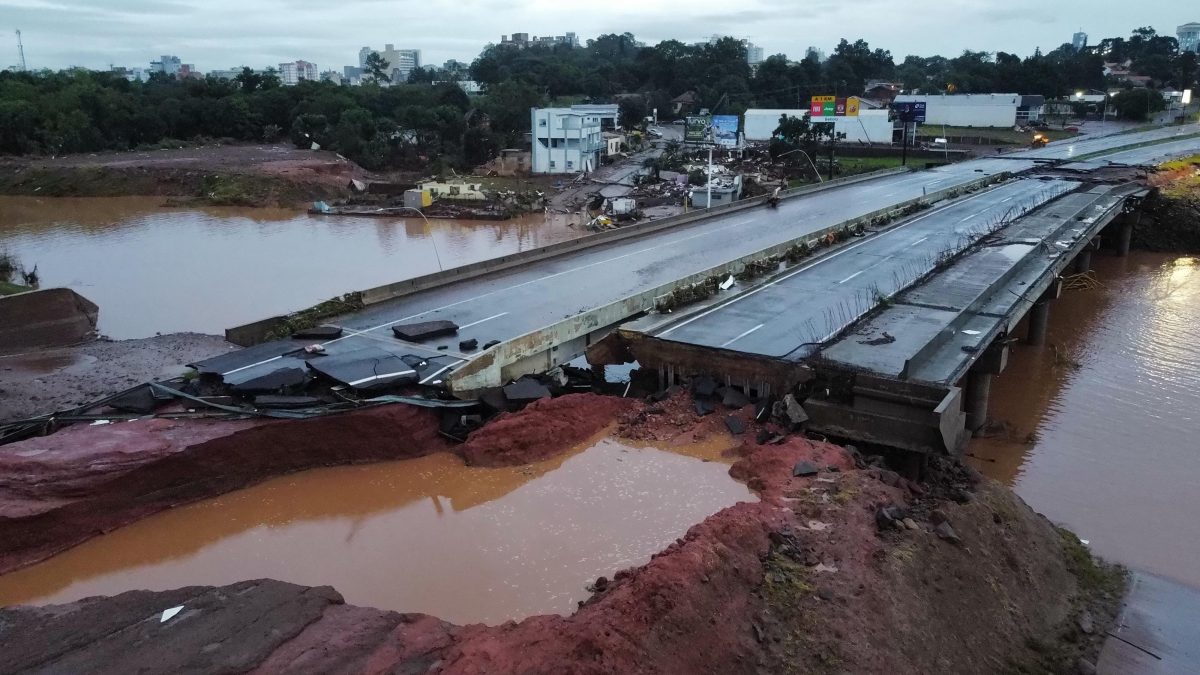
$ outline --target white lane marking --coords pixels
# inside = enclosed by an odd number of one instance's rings
[[[838,282],[839,284],[843,284],[864,273],[867,269],[863,269],[849,276]]]
[[[829,255],[799,267],[791,272],[773,281],[739,295],[710,309],[667,329],[659,335],[664,336],[693,322],[787,280],[816,266],[830,261],[857,248],[897,232],[919,221],[939,214],[952,208],[956,208],[968,202],[990,194],[990,190],[973,195],[957,202],[952,203],[916,217],[885,232],[859,241]]]
[[[415,374],[416,370],[411,370],[400,371],[389,373],[380,374],[347,383],[350,386],[356,386],[368,382],[390,378],[410,374]]]
[[[241,371],[281,359],[283,355],[269,358],[263,361],[238,368],[221,374],[224,377]]]
[[[1015,196],[1011,196],[999,201],[1001,202],[999,203],[1005,203],[1010,201],[1015,198]]]
[[[965,217],[959,220],[958,222],[961,223],[974,218],[982,212],[972,214]]]
[[[455,363],[443,367],[420,381],[419,384],[427,384],[428,382],[442,373],[459,364],[460,363]]]
[[[492,320],[498,318],[505,316],[509,314],[509,312],[503,312],[487,318],[459,327],[459,330],[470,328]]]
[[[766,324],[760,324],[727,341],[720,346],[722,347],[726,347],[743,338],[753,333],[762,328]]]
[[[917,245],[929,239],[929,235],[916,241],[909,245],[909,247],[912,247]]]

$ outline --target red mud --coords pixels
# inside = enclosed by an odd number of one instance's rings
[[[429,410],[395,405],[295,422],[258,420],[211,422],[154,419],[97,426],[74,426],[51,435],[10,444],[0,451],[0,573],[35,562],[90,538],[165,509],[249,486],[269,477],[315,467],[417,457],[451,448],[450,443],[437,434],[437,417]]]
[[[536,462],[556,455],[590,438],[609,425],[621,413],[638,407],[638,403],[631,400],[586,393],[537,400],[517,413],[502,414],[472,434],[459,450],[468,464],[485,467],[514,466]]]
[[[737,673],[784,672],[929,673],[1057,672],[1089,641],[1070,629],[1081,598],[1058,532],[1007,491],[992,483],[982,484],[964,503],[928,503],[887,472],[859,469],[844,448],[794,437],[778,445],[758,445],[751,425],[730,472],[760,490],[761,502],[738,504],[711,516],[641,567],[619,571],[570,617],[542,616],[494,627],[449,625],[432,617],[345,606],[335,592],[267,581],[154,593],[140,591],[58,607],[0,609],[8,643],[0,658],[0,671],[38,668],[63,670],[84,662],[95,672],[132,672],[169,662],[173,672],[211,672],[231,669],[265,673],[349,672],[360,673]],[[547,413],[548,402],[526,414],[504,418],[520,440],[496,441],[507,460],[518,450],[540,456],[549,449],[536,443],[527,420]],[[713,421],[649,415],[639,418],[649,434],[698,434]],[[916,529],[876,529],[876,510],[886,504],[912,508]],[[923,517],[936,506],[936,517],[950,522],[963,541],[957,544],[940,539]],[[145,618],[177,604],[199,609],[162,626]],[[816,477],[792,477],[792,466],[803,459],[823,468]],[[568,424],[540,435],[564,448]],[[639,424],[636,410],[622,428],[629,431]]]

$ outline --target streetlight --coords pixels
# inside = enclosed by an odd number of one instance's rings
[[[820,173],[812,159],[803,149],[795,149],[778,155],[776,159],[779,159],[790,154],[797,153],[797,152],[803,154],[806,159],[810,162],[810,166],[813,168],[814,172],[818,178],[819,183],[824,181],[820,174]]]
[[[1087,89],[1086,91],[1105,95],[1104,96],[1104,107],[1102,113],[1102,124],[1106,123],[1107,112],[1109,100],[1109,94],[1107,91],[1103,91],[1092,89]],[[1077,99],[1081,100],[1085,94],[1085,90],[1079,90],[1075,95]]]
[[[400,207],[392,207],[398,210],[410,210],[415,212],[422,217],[426,225],[430,232],[430,237],[432,246],[435,253],[435,258],[438,264],[439,271],[445,271],[436,245],[436,239],[429,219],[425,216],[421,210],[414,207],[404,206]]]

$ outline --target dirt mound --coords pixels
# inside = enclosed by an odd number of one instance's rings
[[[450,443],[438,435],[436,416],[431,411],[398,404],[301,421],[252,420],[211,422],[158,419],[116,423],[103,426],[74,426],[48,436],[5,445],[0,459],[0,573],[30,564],[92,537],[165,509],[248,486],[269,477],[315,467],[409,458],[451,449]]]
[[[1075,627],[1077,614],[1091,599],[1118,589],[1072,536],[1062,534],[997,483],[984,482],[948,502],[880,467],[857,468],[860,459],[840,447],[793,437],[776,444],[744,440],[731,472],[759,489],[761,502],[737,504],[708,518],[644,565],[595,582],[596,593],[571,616],[541,616],[499,626],[453,626],[432,618],[342,605],[336,594],[263,580],[216,589],[195,588],[161,593],[134,592],[57,608],[0,610],[0,624],[9,625],[0,671],[37,665],[53,668],[87,662],[95,672],[130,672],[160,656],[177,672],[210,672],[233,667],[261,672],[612,673],[751,673],[772,672],[931,673],[1059,672],[1096,645]],[[500,457],[548,452],[569,424],[529,432],[513,430],[552,419],[600,425],[630,404],[578,397],[553,405],[546,401],[501,421],[514,443]],[[186,611],[162,626],[145,618],[179,603]],[[946,468],[943,483],[960,490],[965,474]],[[216,663],[206,641],[222,643],[223,661]],[[105,617],[101,629],[83,629],[96,617]],[[248,625],[281,626],[281,630],[245,630]],[[1097,618],[1095,635],[1103,635],[1106,619]]]
[[[511,466],[536,462],[563,452],[593,436],[612,423],[621,413],[636,407],[638,403],[625,399],[589,394],[573,394],[555,398],[539,399],[518,412],[502,414],[471,435],[459,450],[468,464],[486,467]]]

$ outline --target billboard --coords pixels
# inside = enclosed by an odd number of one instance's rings
[[[909,102],[897,102],[893,103],[893,108],[901,122],[911,122],[924,123],[926,120],[926,102],[922,101],[911,101]]]
[[[716,145],[727,147],[737,147],[738,143],[738,139],[739,117],[732,115],[720,115],[712,117],[712,124],[713,140]]]
[[[712,141],[712,120],[710,116],[690,116],[686,118],[684,132],[684,141],[689,142],[704,143]]]
[[[812,96],[809,111],[811,117],[829,117],[858,116],[860,108],[860,99],[856,97],[841,98],[834,96]]]

